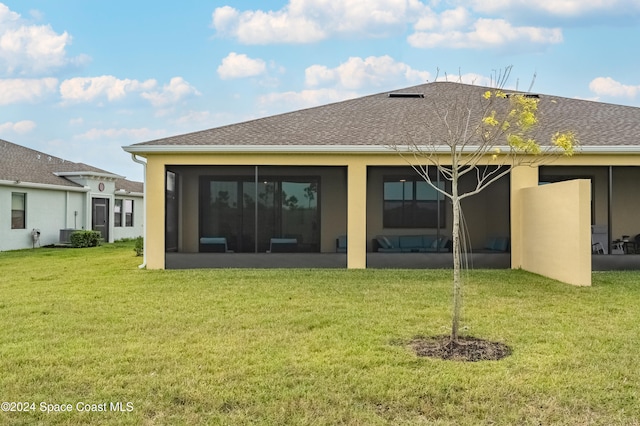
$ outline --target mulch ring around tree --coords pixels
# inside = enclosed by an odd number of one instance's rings
[[[508,346],[502,343],[489,341],[468,336],[458,337],[458,342],[452,342],[449,336],[435,336],[427,337],[419,336],[414,338],[406,345],[415,352],[419,357],[429,357],[455,361],[472,362],[491,360],[499,360],[510,355],[512,351]]]

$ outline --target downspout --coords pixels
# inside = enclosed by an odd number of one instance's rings
[[[136,154],[131,153],[131,156],[133,161],[139,164],[143,165],[143,229],[143,263],[138,267],[141,269],[146,268],[147,262],[147,228],[146,224],[147,218],[147,205],[146,182],[146,169],[147,163],[137,158]]]

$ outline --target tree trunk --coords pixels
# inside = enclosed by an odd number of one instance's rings
[[[461,314],[462,302],[462,288],[463,284],[461,278],[461,258],[460,235],[460,201],[458,193],[458,176],[457,169],[453,168],[452,185],[453,222],[452,228],[453,252],[453,309],[452,318],[451,341],[456,343],[458,339],[459,323]]]

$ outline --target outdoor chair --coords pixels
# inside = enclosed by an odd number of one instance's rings
[[[591,232],[592,254],[608,254],[608,231],[606,225],[591,225]]]
[[[289,253],[298,251],[298,242],[296,238],[270,238],[270,249],[267,253]]]

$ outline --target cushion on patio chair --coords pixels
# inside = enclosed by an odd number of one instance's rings
[[[297,252],[297,248],[298,242],[296,238],[270,238],[270,248],[269,253],[278,253]]]

